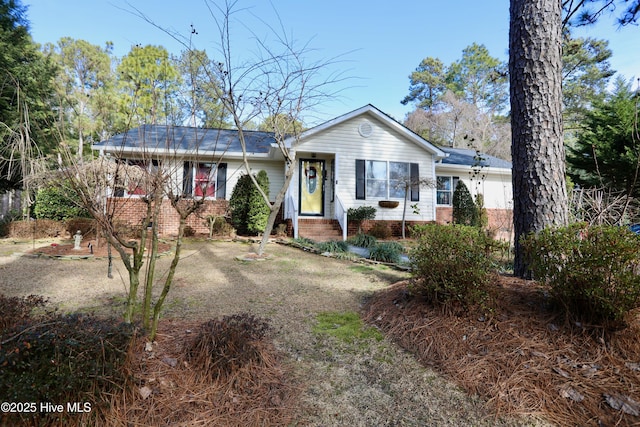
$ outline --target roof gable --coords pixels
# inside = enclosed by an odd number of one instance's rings
[[[359,116],[366,115],[372,116],[385,126],[395,131],[411,142],[419,146],[426,151],[432,154],[437,158],[443,158],[448,155],[438,147],[432,144],[391,117],[370,104],[335,118],[305,131],[299,137],[300,144],[304,144],[305,141],[317,135]],[[290,146],[296,141],[291,137],[285,142]]]

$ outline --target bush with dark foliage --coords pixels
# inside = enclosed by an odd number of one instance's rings
[[[392,235],[392,231],[388,224],[381,222],[377,222],[369,229],[368,233],[378,239],[389,239]]]
[[[0,294],[0,333],[1,335],[4,331],[29,320],[34,310],[45,306],[47,301],[44,297],[36,295],[30,295],[26,297],[6,297]]]
[[[89,217],[88,211],[83,207],[81,202],[75,191],[69,187],[63,184],[62,186],[54,185],[42,188],[38,190],[34,207],[34,213],[37,219],[49,219],[63,221],[71,218],[82,217]]]
[[[51,402],[56,404],[70,402],[89,402],[95,410],[102,401],[100,394],[113,391],[117,384],[123,384],[125,374],[122,369],[134,331],[133,327],[112,319],[101,319],[87,315],[61,315],[52,313],[30,316],[25,314],[29,307],[41,306],[42,300],[37,297],[28,297],[19,304],[17,315],[23,319],[19,322],[8,322],[3,313],[3,325],[9,325],[0,335],[0,402]],[[24,414],[4,414],[0,425],[11,425],[20,421],[40,425],[52,422],[64,422],[65,414],[51,414],[38,410],[34,413]],[[0,297],[0,305],[6,308],[8,299]]]

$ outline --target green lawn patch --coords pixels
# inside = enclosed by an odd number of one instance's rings
[[[382,340],[383,336],[376,328],[367,326],[363,322],[359,315],[355,312],[324,312],[317,315],[317,323],[313,328],[313,332],[317,334],[322,334],[331,336],[348,343],[352,343],[358,340],[365,340],[373,338],[378,341]]]

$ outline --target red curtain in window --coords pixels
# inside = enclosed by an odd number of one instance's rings
[[[194,195],[197,197],[215,197],[215,180],[213,176],[212,169],[211,165],[205,164],[199,164],[195,176]]]

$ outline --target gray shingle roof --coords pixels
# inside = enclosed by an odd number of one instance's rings
[[[93,145],[95,149],[107,148],[112,151],[119,150],[149,150],[164,149],[172,151],[179,150],[193,151],[197,148],[199,152],[217,152],[238,153],[242,152],[237,130],[227,129],[211,129],[177,126],[153,125],[143,125]],[[273,133],[258,131],[244,131],[244,134],[248,153],[268,153],[271,146],[275,141]]]
[[[443,151],[450,155],[442,160],[442,164],[462,165],[469,166],[491,167],[508,169],[512,169],[512,163],[508,161],[482,153],[480,153],[480,161],[478,164],[477,153],[475,150],[449,147],[438,147]]]

